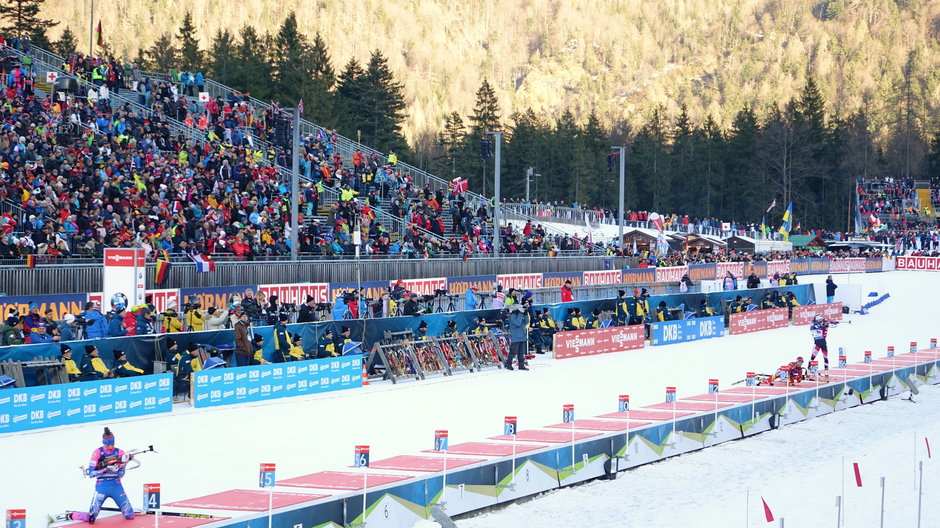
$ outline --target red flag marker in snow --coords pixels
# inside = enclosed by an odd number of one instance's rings
[[[931,456],[931,452],[928,438],[925,435],[925,442],[927,451],[928,459],[932,458]]]
[[[858,487],[862,487],[862,481],[860,473],[859,464],[857,463],[853,463],[855,478],[857,486]]]
[[[774,517],[768,505],[762,496],[761,498],[763,505],[766,522],[772,522],[774,521]]]

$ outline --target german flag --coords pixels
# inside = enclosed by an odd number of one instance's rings
[[[163,285],[168,277],[169,272],[171,265],[167,253],[163,251],[163,258],[158,258],[156,262],[156,272],[154,282],[159,285]]]
[[[27,268],[34,268],[36,265],[36,259],[35,255],[27,255],[26,258],[26,264]]]

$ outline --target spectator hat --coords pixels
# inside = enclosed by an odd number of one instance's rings
[[[618,296],[625,296],[626,292],[623,290],[618,290]]]
[[[71,314],[65,314],[64,319],[64,320],[66,324],[70,324],[75,321],[75,316]]]
[[[72,351],[71,347],[65,344],[62,344],[60,350],[60,354],[64,356],[65,354],[69,353],[73,352]]]
[[[425,321],[421,321],[419,325],[419,328],[427,328],[427,323]]]
[[[352,330],[347,326],[342,326],[341,329],[341,333],[344,333],[349,332]]]
[[[264,339],[262,335],[258,334],[255,334],[254,337],[254,341],[257,343],[261,343],[263,340]]]
[[[333,332],[332,328],[328,327],[326,329],[325,327],[323,334],[326,335],[331,335]]]
[[[90,354],[95,351],[97,351],[97,347],[93,345],[87,345],[86,344],[85,349],[86,354]]]
[[[119,349],[115,349],[113,352],[114,358],[115,360],[119,360],[121,357],[125,355],[124,351]]]
[[[188,352],[192,352],[198,350],[198,346],[195,342],[191,342],[187,344],[186,349]]]
[[[176,346],[176,341],[172,338],[168,337],[166,340],[166,345],[168,349],[173,347]]]
[[[279,321],[285,321],[289,320],[289,316],[285,313],[281,313],[279,316]]]

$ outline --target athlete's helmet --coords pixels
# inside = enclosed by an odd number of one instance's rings
[[[814,317],[814,321],[820,322],[823,321],[823,316],[820,314],[816,314]]]

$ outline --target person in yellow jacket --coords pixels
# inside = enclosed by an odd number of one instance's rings
[[[143,375],[144,371],[141,369],[132,365],[127,359],[124,351],[116,348],[113,352],[115,360],[113,371],[116,377],[129,377]]]
[[[264,338],[259,334],[255,334],[252,343],[252,350],[253,348],[252,358],[249,365],[260,365],[266,364],[270,363],[263,358],[263,344]]]
[[[103,361],[98,357],[99,351],[97,347],[93,345],[85,345],[86,352],[82,359],[80,370],[83,378],[92,380],[106,378],[112,378],[113,374],[105,365]]]
[[[291,356],[292,360],[297,361],[302,360],[307,358],[303,350],[302,343],[302,337],[298,334],[294,334],[292,337],[292,344],[289,351],[289,355]]]
[[[786,305],[788,309],[789,318],[792,319],[793,308],[800,305],[796,298],[794,293],[792,291],[786,293],[785,299]]]
[[[163,312],[161,314],[163,321],[163,331],[166,333],[173,333],[182,332],[183,328],[182,322],[176,309],[178,304],[174,301],[172,301],[167,305],[167,309]]]
[[[395,166],[397,163],[398,159],[396,154],[394,151],[390,151],[388,156],[387,159],[389,165]]]
[[[61,358],[64,364],[68,378],[70,382],[82,381],[81,372],[76,363],[72,358],[72,349],[67,344],[61,344]]]
[[[205,317],[201,310],[201,305],[198,299],[191,300],[190,304],[185,313],[186,325],[189,331],[202,331],[204,327]]]

